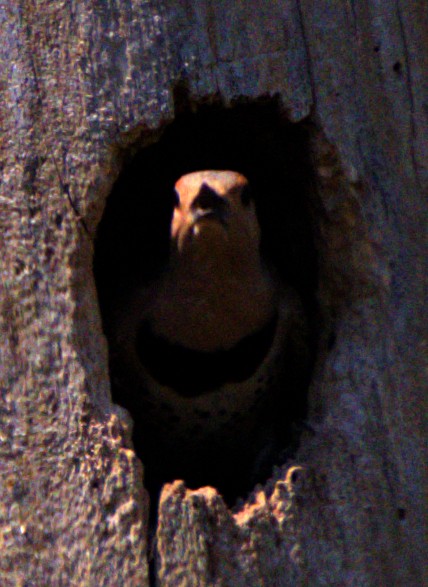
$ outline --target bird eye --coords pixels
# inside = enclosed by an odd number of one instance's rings
[[[243,188],[241,192],[241,201],[244,206],[248,206],[250,203],[252,199],[253,195],[250,187],[247,183]]]
[[[174,190],[173,195],[174,208],[178,208],[180,205],[180,201],[179,196],[176,190]]]

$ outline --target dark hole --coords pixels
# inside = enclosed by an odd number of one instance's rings
[[[123,170],[110,195],[98,230],[95,250],[94,269],[105,332],[111,343],[113,308],[117,299],[130,288],[143,286],[159,275],[168,262],[169,246],[169,225],[175,201],[173,185],[180,177],[188,172],[207,169],[234,170],[242,173],[248,178],[256,206],[262,233],[262,254],[275,267],[282,279],[293,286],[299,293],[311,322],[315,314],[315,290],[317,282],[317,267],[307,206],[312,177],[308,151],[309,130],[305,124],[294,125],[284,120],[276,99],[259,103],[245,104],[228,109],[217,106],[201,107],[196,114],[183,112],[163,133],[158,142],[142,150],[125,162]],[[230,505],[240,496],[245,496],[257,482],[263,482],[270,476],[272,468],[264,469],[256,479],[250,473],[252,465],[245,453],[247,446],[239,446],[239,432],[235,434],[237,442],[237,454],[230,455],[220,447],[223,439],[214,438],[209,446],[201,451],[197,439],[190,454],[183,450],[183,458],[178,462],[161,453],[158,444],[151,440],[151,432],[156,426],[156,408],[152,411],[147,423],[141,424],[141,415],[146,410],[139,398],[127,391],[127,384],[116,385],[121,376],[111,355],[111,375],[114,400],[129,409],[134,421],[134,446],[145,467],[145,482],[154,495],[162,484],[177,478],[184,479],[190,488],[208,484],[217,487]],[[294,442],[291,422],[305,418],[306,412],[306,390],[311,376],[308,368],[304,380],[290,382],[296,388],[286,407],[278,400],[278,429],[282,446]],[[209,417],[202,409],[200,425],[195,426],[195,439],[217,412],[226,421],[228,410],[219,404]]]
[[[400,74],[402,66],[400,61],[398,61],[394,63],[393,67],[393,71]]]
[[[377,53],[378,51],[379,53],[380,47],[379,45],[375,45],[373,50],[375,50],[373,51]]]
[[[336,343],[336,334],[335,332],[331,332],[329,335],[327,343],[327,346],[328,350],[332,350],[334,347]]]
[[[25,263],[19,259],[16,260],[16,265],[14,269],[17,276],[21,274],[25,268]]]
[[[397,512],[398,519],[402,521],[403,520],[406,518],[406,510],[403,508],[399,508],[398,507]]]
[[[213,416],[212,415],[210,412],[202,410],[195,410],[195,414],[200,417],[204,419],[208,419]]]
[[[296,470],[294,470],[291,475],[291,481],[294,485],[299,479],[299,472]]]

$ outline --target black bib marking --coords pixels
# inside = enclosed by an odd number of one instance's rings
[[[195,351],[170,342],[163,338],[155,335],[146,321],[141,324],[137,334],[137,354],[142,364],[152,377],[161,384],[173,388],[181,395],[185,397],[193,397],[207,393],[226,383],[242,382],[253,375],[266,356],[272,344],[275,334],[278,317],[276,313],[271,320],[260,330],[245,337],[230,350],[220,350],[212,352]]]

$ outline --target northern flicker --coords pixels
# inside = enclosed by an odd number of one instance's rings
[[[135,421],[134,439],[139,444],[142,458],[154,477],[163,480],[183,477],[190,485],[213,484],[225,491],[251,483],[265,466],[269,466],[277,445],[276,422],[287,420],[287,414],[279,414],[292,399],[294,382],[288,381],[288,369],[294,369],[296,362],[305,362],[305,321],[298,296],[292,288],[284,285],[267,266],[260,253],[260,229],[249,184],[243,175],[230,171],[199,171],[180,177],[175,186],[176,200],[171,225],[169,262],[159,277],[147,286],[134,289],[116,304],[113,331],[114,359],[121,403],[130,409]]]

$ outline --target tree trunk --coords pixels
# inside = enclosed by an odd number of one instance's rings
[[[95,234],[107,198],[120,171],[123,155],[155,141],[178,109],[177,88],[185,87],[192,108],[217,100],[226,108],[237,98],[252,101],[264,96],[279,96],[286,118],[295,125],[309,121],[310,154],[315,180],[308,202],[318,262],[316,298],[318,319],[316,363],[308,395],[307,431],[302,435],[297,453],[232,513],[212,487],[190,492],[180,481],[166,487],[161,498],[157,535],[158,585],[294,586],[299,585],[422,585],[425,554],[424,447],[427,369],[427,78],[427,13],[424,1],[405,3],[287,2],[201,2],[1,0],[1,184],[0,188],[1,264],[1,531],[0,584],[5,585],[148,585],[147,540],[148,505],[141,466],[131,447],[129,416],[110,399],[107,344],[103,334],[92,267]]]

